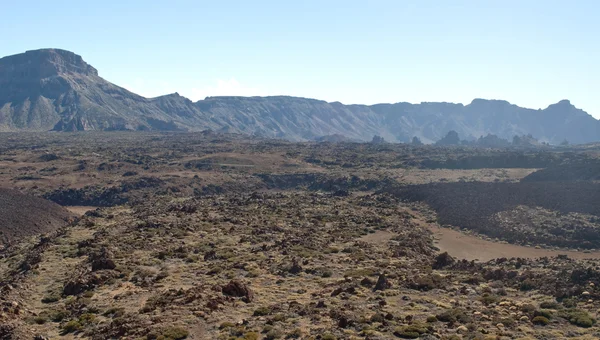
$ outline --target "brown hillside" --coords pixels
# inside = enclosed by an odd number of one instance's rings
[[[66,225],[73,215],[65,209],[55,203],[39,198],[22,194],[16,191],[8,189],[0,188],[0,244],[4,243],[8,243],[21,238],[37,234],[49,232]]]

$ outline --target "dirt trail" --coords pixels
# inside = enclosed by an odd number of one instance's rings
[[[586,253],[582,252],[540,249],[510,244],[488,241],[450,229],[429,225],[428,229],[434,233],[436,239],[435,244],[443,252],[447,252],[451,255],[460,259],[487,261],[495,258],[506,257],[520,257],[524,258],[553,257],[562,254],[568,255],[569,257],[579,259],[596,258],[600,258],[600,251]]]

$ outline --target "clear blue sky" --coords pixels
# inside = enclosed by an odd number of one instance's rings
[[[71,1],[56,0],[52,1],[6,1],[2,3],[0,26],[0,55],[5,56],[33,49],[52,47],[71,50],[96,67],[105,79],[146,96],[154,96],[176,92],[196,100],[209,95],[273,95],[282,94],[353,103],[445,101],[468,103],[474,98],[501,99],[526,107],[543,108],[562,99],[570,99],[573,104],[600,118],[600,1],[573,0],[569,1],[539,0],[355,1],[351,0],[291,1],[184,1],[180,0],[160,1]]]

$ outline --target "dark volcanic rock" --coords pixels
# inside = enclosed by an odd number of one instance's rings
[[[380,274],[378,278],[377,282],[373,290],[375,291],[388,289],[389,288],[391,287],[391,284],[385,275],[386,274]]]
[[[452,265],[455,261],[455,259],[446,252],[440,254],[435,257],[434,262],[432,266],[433,269],[441,269],[448,266]]]
[[[105,270],[105,269],[110,270],[115,269],[116,265],[112,259],[112,255],[106,247],[102,247],[99,252],[95,253],[91,256],[92,271]]]
[[[236,297],[241,297],[243,301],[247,302],[251,302],[254,298],[254,294],[247,285],[238,280],[232,280],[226,285],[222,287],[222,292],[224,295]]]

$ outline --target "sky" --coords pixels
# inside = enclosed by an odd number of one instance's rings
[[[557,1],[553,0],[463,0],[431,1],[378,0],[232,1],[173,0],[167,1],[134,0],[74,1],[55,0],[51,1],[1,1],[0,40],[0,57],[40,48],[61,48],[77,53],[98,70],[103,78],[144,96],[152,97],[176,92],[193,100],[220,95],[291,95],[354,104],[442,101],[468,104],[475,98],[502,99],[521,106],[538,109],[565,99],[600,119],[600,1],[592,0]]]

